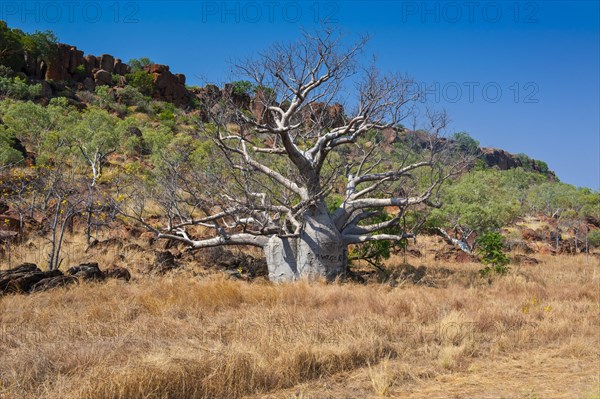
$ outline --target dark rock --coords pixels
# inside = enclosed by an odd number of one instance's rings
[[[84,263],[70,268],[66,271],[69,275],[74,276],[82,280],[104,280],[105,276],[103,272],[99,269],[98,263],[94,262],[89,263]]]
[[[204,262],[207,266],[211,266],[228,271],[237,271],[251,278],[266,276],[268,275],[268,270],[266,260],[262,258],[255,258],[249,255],[243,254],[236,254],[220,247],[218,247],[205,249],[202,254]]]
[[[500,149],[490,148],[482,148],[483,156],[485,161],[488,166],[495,166],[502,170],[506,170],[514,168],[519,166],[515,158],[511,154],[506,151]]]
[[[130,67],[119,59],[115,59],[114,68],[114,73],[123,76],[129,73],[130,71]]]
[[[590,225],[600,228],[600,219],[590,215],[589,215],[585,217],[585,222]]]
[[[167,65],[154,64],[145,67],[144,70],[152,76],[155,90],[154,93],[154,98],[158,99],[158,100],[171,102],[179,106],[185,105],[189,102],[191,95],[185,86],[185,77],[179,77],[171,73]]]
[[[69,67],[70,59],[70,54],[72,46],[64,44],[58,44],[56,54],[50,62],[47,69],[45,78],[46,80],[63,81],[69,80],[71,77],[68,71]]]
[[[185,85],[186,81],[186,76],[183,74],[175,74],[175,76],[181,84]]]
[[[31,288],[31,292],[36,292],[45,291],[54,288],[66,286],[74,284],[78,282],[78,280],[76,277],[72,276],[59,275],[59,276],[45,278],[34,284]]]
[[[163,274],[169,271],[176,269],[181,266],[176,262],[175,257],[170,251],[155,252],[155,261],[151,268],[154,271],[158,273]]]
[[[83,85],[86,90],[94,93],[96,85],[93,78],[89,77],[86,77],[83,81]]]
[[[50,98],[53,96],[53,92],[52,87],[48,82],[44,81],[42,81],[41,84],[41,89],[40,96],[44,98]]]
[[[125,281],[129,281],[131,279],[131,275],[129,271],[125,268],[117,267],[112,267],[108,269],[107,268],[104,273],[107,278],[120,279]]]
[[[112,74],[114,70],[115,60],[113,56],[108,54],[103,54],[100,58],[100,68]]]
[[[0,293],[14,292],[15,293],[23,293],[30,292],[34,285],[45,279],[62,276],[62,271],[56,270],[43,272],[34,264],[26,263],[12,269],[4,271],[0,271]]]
[[[97,85],[112,85],[112,74],[104,69],[99,69],[101,70],[96,71],[94,75],[94,80]]]
[[[418,249],[410,248],[412,249],[407,249],[406,253],[410,256],[419,258],[422,257],[422,253]]]
[[[540,264],[538,260],[532,257],[524,255],[515,255],[513,259],[513,262],[520,265],[535,265]]]
[[[91,55],[87,55],[84,60],[84,63],[86,71],[86,75],[91,76],[93,72],[94,69],[98,69],[99,67],[99,62],[97,58],[95,56]]]
[[[394,274],[397,274],[399,279],[404,280],[409,280],[416,284],[420,282],[424,277],[426,275],[427,271],[426,267],[424,266],[415,267],[409,264],[404,264],[397,270],[396,270]]]
[[[323,103],[312,103],[302,108],[302,116],[307,123],[318,128],[332,128],[339,127],[344,125],[344,113],[343,106],[337,103],[330,105]]]
[[[76,47],[71,47],[69,51],[69,62],[68,71],[71,75],[75,74],[79,66],[84,65],[84,56],[83,51],[78,50]]]
[[[91,249],[102,250],[106,250],[110,248],[119,248],[123,247],[123,241],[119,238],[114,237],[102,241],[96,240],[91,241],[87,248],[85,250],[85,254]]]
[[[463,263],[474,263],[479,261],[476,257],[458,249],[453,248],[440,252],[436,252],[434,259],[437,261],[441,261]]]
[[[524,228],[521,233],[524,240],[533,241],[540,241],[544,239],[543,234],[539,233],[536,231],[530,228]]]
[[[14,268],[6,270],[0,270],[0,277],[6,276],[7,275],[23,273],[37,272],[41,272],[41,271],[37,266],[37,265],[30,263],[24,263]]]

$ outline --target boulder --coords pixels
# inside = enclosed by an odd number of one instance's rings
[[[74,75],[79,66],[84,66],[84,55],[83,51],[78,50],[76,47],[71,47],[69,51],[69,63],[68,70],[69,74]]]
[[[155,253],[155,261],[153,265],[151,265],[151,269],[155,272],[160,273],[158,274],[163,274],[169,271],[179,268],[178,262],[176,262],[175,257],[172,252],[168,251],[161,251]]]
[[[104,271],[106,278],[120,279],[125,281],[129,281],[131,279],[131,275],[129,271],[125,268],[117,267],[112,267]]]
[[[501,149],[489,148],[483,148],[482,150],[484,159],[487,165],[491,167],[495,166],[502,170],[506,170],[514,168],[520,166],[512,154],[508,153],[508,152]]]
[[[52,97],[53,96],[53,92],[52,87],[48,82],[44,81],[42,81],[41,84],[41,91],[40,95],[42,98],[46,98],[48,99]]]
[[[62,272],[58,270],[48,271],[45,272],[41,270],[34,264],[29,263],[25,263],[10,270],[0,271],[0,294],[9,292],[20,293],[24,293],[31,292],[32,288],[38,283],[43,280],[60,276],[62,276]]]
[[[535,258],[529,256],[523,255],[515,255],[513,259],[513,262],[520,265],[535,265],[539,264],[539,261]]]
[[[45,291],[54,288],[66,286],[74,284],[78,282],[77,278],[73,276],[57,275],[59,276],[45,278],[36,283],[32,285],[30,292],[36,292]]]
[[[175,74],[175,76],[181,84],[185,85],[186,81],[186,76],[183,74]]]
[[[94,78],[95,84],[100,85],[112,85],[112,75],[109,71],[103,69],[97,70],[94,75]]]
[[[119,59],[115,59],[114,66],[114,73],[123,76],[129,73],[130,71],[130,67]]]
[[[455,248],[452,248],[445,251],[436,253],[434,259],[437,261],[441,261],[461,263],[473,263],[478,262],[478,259],[474,256]]]
[[[67,270],[67,274],[74,276],[82,280],[104,280],[106,276],[100,269],[97,262],[92,262],[88,263],[84,263],[77,266],[72,267]]]
[[[96,85],[93,78],[89,77],[86,77],[83,81],[83,85],[86,90],[94,93]]]
[[[342,104],[336,103],[330,105],[316,102],[318,103],[313,103],[306,106],[302,109],[302,115],[305,121],[311,125],[317,126],[321,128],[336,128],[344,125],[344,110]]]
[[[64,44],[57,44],[57,50],[54,57],[49,63],[46,73],[45,79],[48,80],[61,81],[70,80],[69,67],[71,57],[70,55],[71,49],[74,47]]]
[[[524,228],[521,233],[524,240],[533,241],[539,241],[543,239],[543,235],[530,228]]]
[[[114,73],[115,60],[113,56],[108,54],[104,54],[100,56],[99,68],[104,70],[110,73]]]
[[[84,65],[86,70],[86,74],[87,76],[91,76],[93,72],[94,69],[99,69],[99,63],[98,58],[92,55],[86,55],[84,59]]]
[[[179,106],[185,105],[189,102],[191,95],[185,86],[185,77],[182,75],[175,75],[171,73],[167,65],[154,64],[144,67],[145,71],[152,75],[154,88],[154,98],[158,99],[158,100],[171,102]]]

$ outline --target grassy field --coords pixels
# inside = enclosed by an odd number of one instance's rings
[[[135,272],[132,282],[85,283],[74,287],[29,295],[0,296],[0,399],[38,398],[89,399],[112,398],[359,398],[380,397],[421,398],[600,398],[600,268],[597,257],[540,256],[540,265],[515,267],[507,277],[479,278],[477,264],[438,263],[431,255],[409,260],[414,266],[425,265],[427,273],[420,283],[399,279],[393,285],[380,283],[297,284],[274,286],[264,281],[245,282],[229,280],[219,275],[200,275],[190,270],[161,277]],[[390,259],[390,265],[401,264],[402,259]]]

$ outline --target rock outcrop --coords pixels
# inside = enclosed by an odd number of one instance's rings
[[[65,87],[70,87],[74,90],[81,90],[94,91],[96,86],[103,85],[112,86],[116,84],[127,84],[125,76],[131,73],[131,67],[118,58],[108,54],[103,54],[99,56],[87,55],[76,47],[66,44],[58,44],[53,58],[48,62],[29,57],[27,53],[21,54],[25,61],[23,70],[14,72],[22,72],[33,81],[43,83],[43,98],[49,98],[63,91]],[[156,100],[171,102],[178,106],[188,106],[193,97],[186,87],[186,77],[182,74],[173,74],[166,65],[155,64],[147,67],[144,70],[152,76],[153,84],[153,96]]]
[[[69,269],[66,274],[59,270],[43,271],[34,264],[30,263],[24,263],[16,267],[8,270],[0,270],[0,295],[11,293],[31,293],[74,284],[80,281],[86,281],[103,280],[107,278],[119,279],[129,281],[131,276],[127,269],[117,267],[109,268],[104,272],[100,270],[97,263],[87,263],[76,266]]]
[[[153,64],[144,68],[144,70],[152,76],[154,87],[153,97],[157,99],[174,103],[175,105],[182,106],[188,104],[192,96],[191,95],[186,88],[185,84],[186,80],[185,75],[181,74],[174,74],[170,72],[169,66],[157,64]]]

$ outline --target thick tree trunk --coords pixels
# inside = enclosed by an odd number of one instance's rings
[[[341,234],[336,227],[328,213],[325,204],[318,204],[304,214],[304,224],[299,238],[280,238],[275,236],[271,238],[265,248],[270,280],[276,282],[293,281],[299,279],[306,279],[313,280],[319,278],[324,278],[328,280],[332,280],[346,272],[347,264],[347,246],[344,242]]]

